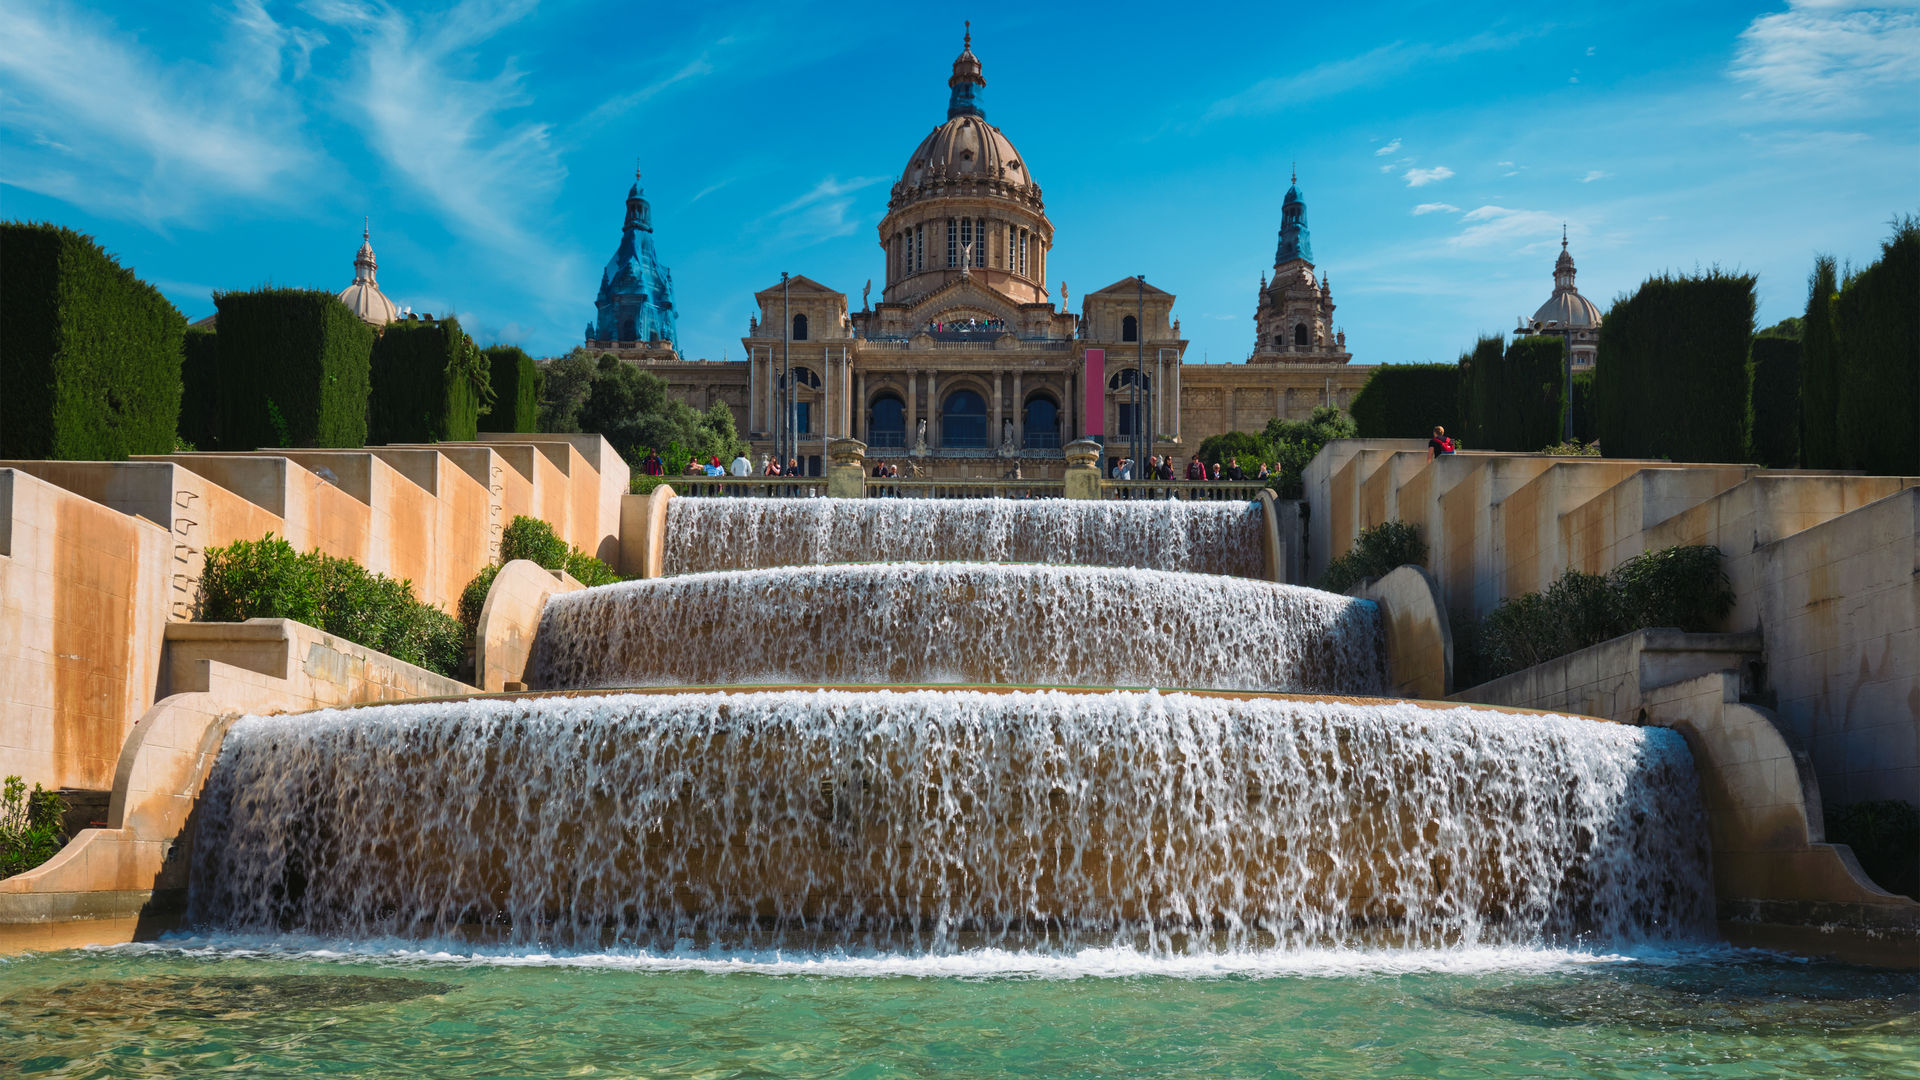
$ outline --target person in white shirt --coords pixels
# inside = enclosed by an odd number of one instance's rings
[[[752,466],[743,451],[731,462],[730,469],[731,474],[736,477],[745,477],[750,475],[752,471]]]

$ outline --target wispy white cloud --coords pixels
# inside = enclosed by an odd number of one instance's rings
[[[1421,187],[1429,184],[1446,180],[1455,175],[1451,169],[1442,165],[1429,168],[1409,168],[1403,175],[1408,187]]]
[[[1384,157],[1393,155],[1398,152],[1402,144],[1402,139],[1396,138],[1390,142],[1375,151],[1376,156]]]
[[[14,147],[0,162],[0,181],[67,201],[89,210],[162,228],[170,221],[196,218],[223,199],[238,197],[283,203],[295,198],[286,179],[318,172],[319,155],[302,132],[304,114],[290,84],[306,75],[309,55],[326,41],[316,33],[284,27],[256,0],[238,0],[214,51],[214,64],[165,64],[139,49],[135,36],[109,21],[26,0],[0,6],[0,126]]]
[[[465,0],[441,15],[415,20],[392,8],[347,0],[308,0],[308,11],[354,36],[357,69],[342,82],[343,113],[359,126],[370,148],[464,239],[517,262],[533,293],[556,305],[571,300],[569,259],[548,241],[540,220],[566,173],[546,122],[520,118],[532,101],[523,76],[510,60],[489,76],[469,76],[479,64],[473,50],[534,12],[535,0]]]
[[[1846,107],[1863,103],[1873,91],[1920,82],[1920,68],[1914,61],[1920,54],[1920,16],[1910,3],[1857,4],[1841,0],[1798,0],[1787,11],[1756,17],[1742,33],[1731,68],[1731,76],[1752,86],[1749,96],[1760,96],[1774,104],[1817,109]]]
[[[1590,183],[1609,178],[1613,175],[1609,172],[1598,170],[1591,170],[1579,179],[1579,183]]]
[[[612,97],[595,107],[569,129],[569,136],[584,136],[677,85],[699,79],[716,71],[709,52],[704,52],[672,73],[635,90]]]
[[[1395,171],[1399,166],[1393,163],[1388,163],[1379,166],[1379,172],[1383,174],[1389,174]]]
[[[1493,205],[1485,205],[1463,214],[1460,220],[1463,226],[1460,232],[1448,240],[1449,245],[1456,248],[1511,246],[1520,251],[1538,247],[1548,239],[1557,240],[1561,223],[1559,218],[1544,211],[1507,208]]]
[[[738,178],[730,176],[708,185],[702,189],[688,200],[688,204],[696,203],[708,196],[734,182]]]
[[[860,226],[853,213],[855,193],[886,180],[885,176],[854,177],[844,181],[829,175],[804,194],[778,208],[758,222],[761,228],[778,238],[784,247],[798,247],[854,233]]]
[[[1461,212],[1460,208],[1451,204],[1441,202],[1417,204],[1411,211],[1414,216],[1421,216],[1435,212],[1456,213]]]
[[[1296,73],[1260,80],[1244,90],[1215,102],[1204,115],[1208,120],[1237,115],[1259,115],[1382,82],[1433,61],[1449,61],[1480,53],[1511,48],[1540,33],[1537,28],[1510,33],[1484,32],[1457,42],[1436,44],[1396,41],[1355,56],[1326,62]]]

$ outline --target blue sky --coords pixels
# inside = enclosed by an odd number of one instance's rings
[[[883,267],[874,227],[909,151],[944,115],[947,74],[969,13],[988,83],[984,104],[1039,179],[1056,232],[1049,286],[1064,278],[1075,298],[1135,272],[1176,293],[1192,362],[1245,359],[1259,275],[1270,268],[1290,163],[1298,162],[1319,267],[1330,279],[1356,363],[1450,360],[1480,332],[1503,332],[1547,298],[1561,221],[1567,221],[1583,291],[1604,306],[1652,273],[1717,265],[1758,274],[1762,325],[1799,312],[1813,255],[1870,262],[1894,215],[1920,209],[1920,4],[1698,4],[1104,5],[979,11],[935,5],[657,5],[518,0],[391,6],[357,0],[106,5],[7,0],[0,20],[0,216],[59,222],[93,234],[195,319],[212,311],[210,291],[272,284],[344,288],[364,215],[371,216],[383,288],[418,311],[457,312],[476,337],[555,355],[581,340],[603,264],[615,248],[636,157],[644,167],[661,257],[674,271],[684,353],[738,359],[754,293],[792,270],[858,296]]]

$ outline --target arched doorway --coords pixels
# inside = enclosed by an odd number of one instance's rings
[[[900,449],[906,446],[905,407],[903,399],[894,393],[888,392],[875,396],[868,409],[865,442],[870,449]]]
[[[944,400],[941,412],[940,439],[942,446],[948,448],[987,448],[987,427],[986,402],[982,395],[970,389],[960,389],[949,393]]]
[[[1029,397],[1024,405],[1023,419],[1024,447],[1031,449],[1055,449],[1061,446],[1060,418],[1059,407],[1051,397],[1041,394],[1036,394]]]

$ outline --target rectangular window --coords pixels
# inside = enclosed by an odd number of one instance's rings
[[[810,402],[796,402],[792,405],[794,412],[794,429],[799,435],[811,434],[810,419]]]
[[[974,267],[985,268],[988,263],[987,257],[988,239],[988,225],[984,219],[976,219],[976,232],[977,242],[974,254]]]
[[[1136,427],[1137,406],[1130,402],[1117,404],[1117,421],[1118,429],[1116,434],[1120,436],[1130,436],[1134,434]]]
[[[924,269],[924,225],[916,225],[913,231],[913,253],[911,261],[913,270],[918,271]]]
[[[958,266],[957,224],[955,219],[947,219],[947,256],[946,265],[950,268]]]
[[[1007,240],[1003,262],[1004,267],[1009,270],[1016,269],[1014,254],[1015,250],[1016,230],[1010,223],[1007,228]]]
[[[1018,271],[1023,276],[1028,275],[1028,252],[1029,234],[1027,230],[1021,229],[1019,234]]]
[[[960,220],[960,242],[962,252],[970,262],[972,257],[973,235],[972,218]]]

